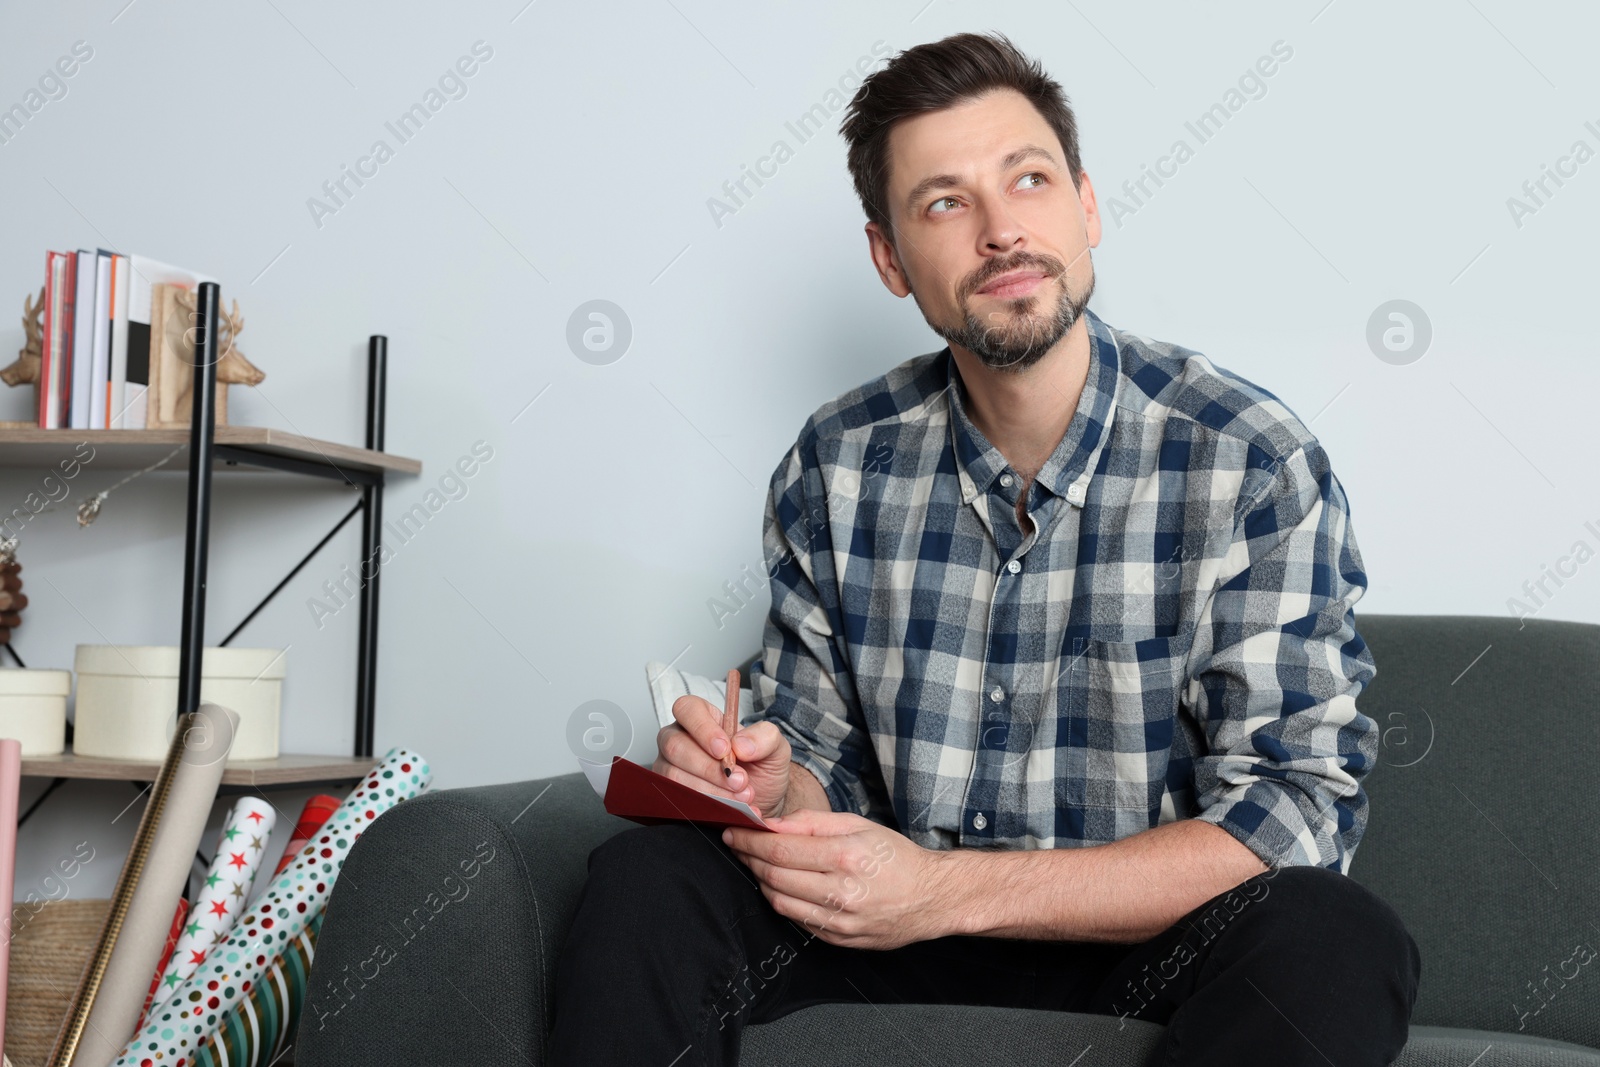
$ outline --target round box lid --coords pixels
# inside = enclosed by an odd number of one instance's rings
[[[60,696],[65,697],[70,693],[71,681],[71,672],[63,670],[41,669],[2,668],[0,672],[0,695]]]
[[[76,647],[75,670],[78,674],[176,678],[179,669],[180,657],[178,646],[126,646],[81,644]],[[209,647],[204,650],[202,662],[202,678],[283,679],[286,666],[286,649]]]

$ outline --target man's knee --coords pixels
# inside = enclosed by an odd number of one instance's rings
[[[1255,911],[1253,926],[1277,927],[1285,939],[1305,946],[1309,937],[1322,942],[1324,951],[1344,950],[1361,959],[1389,958],[1400,975],[1409,977],[1413,985],[1421,972],[1420,952],[1398,912],[1374,891],[1335,869],[1305,865],[1273,869],[1247,880],[1229,891],[1244,898],[1242,913]]]
[[[759,891],[747,888],[738,859],[718,840],[707,840],[708,830],[684,822],[632,827],[612,836],[591,850],[581,912],[573,928],[592,955],[605,955],[613,945],[624,949],[637,967],[686,975],[689,959],[703,959],[705,946],[732,938],[732,920],[750,910],[750,896],[760,899]]]
[[[680,890],[707,887],[728,869],[733,858],[719,840],[708,839],[708,832],[690,822],[633,826],[608,838],[591,851],[587,866],[589,883],[608,892],[635,893],[654,898]]]

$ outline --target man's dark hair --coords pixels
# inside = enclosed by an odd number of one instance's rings
[[[1073,184],[1079,185],[1081,168],[1076,119],[1061,85],[1045,73],[1039,63],[1023,55],[1003,33],[986,34],[963,33],[901,51],[882,69],[865,78],[849,105],[840,129],[848,145],[848,164],[853,183],[869,220],[878,223],[893,242],[887,199],[889,134],[897,121],[963,103],[994,90],[1011,89],[1023,94],[1058,135]]]

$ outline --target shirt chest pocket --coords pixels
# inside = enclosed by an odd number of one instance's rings
[[[1086,839],[1115,840],[1157,825],[1182,697],[1188,681],[1188,656],[1195,636],[1192,629],[1174,636],[1127,641],[1077,639],[1077,652],[1066,651],[1057,700],[1065,750],[1057,800],[1078,812]]]

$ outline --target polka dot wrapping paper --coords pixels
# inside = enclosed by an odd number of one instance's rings
[[[296,822],[291,836],[274,870],[274,876],[280,873],[293,862],[298,853],[321,828],[341,804],[340,798],[319,793],[307,799]]]
[[[143,1026],[124,1048],[114,1067],[192,1067],[201,1048],[267,973],[276,958],[288,950],[323,910],[339,871],[356,838],[387,809],[426,790],[432,774],[425,760],[409,750],[394,748],[379,761],[287,868],[267,881],[226,940],[212,950],[203,964],[159,1006],[150,1011]]]

